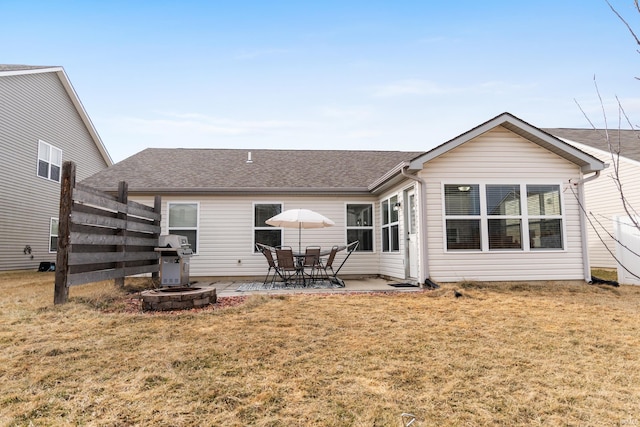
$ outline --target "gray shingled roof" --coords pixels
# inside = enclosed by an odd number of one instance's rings
[[[164,149],[148,148],[82,181],[82,183],[106,191],[116,191],[119,181],[126,181],[130,192],[201,192],[205,193],[222,192],[279,191],[322,192],[368,192],[367,187],[402,162],[410,160],[422,152],[315,150],[180,149]],[[251,151],[252,163],[246,162]]]
[[[586,129],[564,128],[544,128],[542,130],[557,137],[576,142],[605,151],[609,151],[609,149],[604,129]],[[640,132],[633,130],[624,130],[612,129],[608,131],[609,136],[609,140],[614,146],[620,143],[620,155],[636,161],[640,161]]]
[[[36,66],[17,64],[0,64],[0,72],[5,71],[17,71],[32,70],[39,69],[54,68],[56,67],[48,66]]]

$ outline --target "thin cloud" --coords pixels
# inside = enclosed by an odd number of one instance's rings
[[[256,134],[300,128],[310,125],[308,123],[293,121],[271,120],[236,120],[225,118],[209,116],[197,113],[157,113],[158,117],[149,118],[129,117],[119,119],[120,125],[138,133],[153,134],[162,134],[178,132],[194,133],[208,135],[223,135],[230,136],[237,135]]]
[[[385,98],[407,96],[422,96],[445,95],[465,93],[463,94],[507,93],[519,92],[525,90],[529,90],[536,87],[535,83],[525,84],[517,84],[501,81],[488,81],[479,83],[464,87],[449,86],[437,83],[429,80],[417,79],[405,79],[376,87],[373,91],[372,96],[379,98]]]

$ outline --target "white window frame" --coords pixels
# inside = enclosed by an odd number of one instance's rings
[[[53,236],[57,239],[59,237],[59,233],[58,229],[59,225],[59,219],[57,218],[52,217],[50,218],[49,231],[49,253],[56,253],[57,251],[57,243],[55,248],[52,248],[51,244]],[[58,233],[54,234],[52,232],[54,221],[58,224],[56,228]]]
[[[62,150],[42,140],[38,140],[38,153],[36,167],[36,175],[41,178],[60,183],[62,171],[62,157],[63,153]],[[47,171],[46,176],[40,175],[40,161],[47,163]],[[58,167],[58,179],[52,179],[52,165]],[[54,154],[58,154],[59,163],[55,163],[53,162]]]
[[[524,252],[532,253],[547,252],[567,252],[567,236],[566,229],[567,223],[565,202],[562,190],[563,186],[562,182],[531,180],[533,181],[478,181],[461,179],[453,181],[441,182],[441,188],[443,247],[446,253],[471,253]],[[445,185],[479,185],[480,215],[446,215],[446,208]],[[520,205],[521,215],[488,215],[486,192],[487,185],[520,185]],[[489,249],[488,219],[521,219],[521,230],[522,248],[506,249]],[[480,220],[480,249],[449,249],[447,238],[447,223],[448,219],[471,219]],[[560,215],[529,215],[527,201],[527,186],[554,186],[558,188],[560,208]],[[561,248],[530,248],[530,240],[529,221],[536,219],[559,219],[561,223]]]
[[[166,225],[168,234],[176,234],[180,235],[181,230],[191,231],[195,231],[196,235],[196,242],[188,241],[195,254],[200,251],[200,246],[199,242],[200,238],[200,229],[199,225],[200,221],[200,202],[196,201],[168,201],[167,204],[167,221]],[[175,205],[196,205],[196,223],[195,227],[191,226],[187,227],[170,227],[170,218],[171,206]]]
[[[394,210],[394,206],[396,203],[400,203],[400,199],[399,194],[396,193],[380,201],[380,222],[381,252],[386,253],[399,253],[401,244],[400,240],[401,236],[400,229],[400,217],[401,217],[399,209]],[[392,235],[391,231],[394,226],[397,227],[398,233],[398,240],[397,238],[398,247],[394,249],[392,245]],[[389,217],[389,222],[385,224],[384,211],[383,205],[387,203],[389,207],[388,211]],[[389,241],[389,248],[385,251],[384,244],[384,240],[383,233],[387,233]],[[395,221],[391,221],[391,215],[395,210],[397,217]],[[395,203],[391,202],[395,197]]]
[[[282,245],[284,241],[284,228],[282,227],[267,226],[263,227],[255,227],[256,215],[256,205],[280,205],[280,212],[284,212],[284,203],[277,201],[260,201],[252,203],[252,244],[252,253],[259,253],[256,248],[256,231],[261,230],[266,230],[270,231],[279,230],[280,232],[280,245]]]
[[[356,251],[360,252],[375,253],[375,247],[376,249],[375,240],[375,203],[370,201],[362,202],[358,202],[355,201],[351,202],[345,202],[344,206],[345,220],[345,244],[349,244],[348,237],[348,230],[370,230],[372,242],[372,248],[366,250],[362,248],[362,244],[357,246]],[[348,221],[348,205],[369,205],[371,208],[371,224],[367,225],[362,225],[349,226]]]

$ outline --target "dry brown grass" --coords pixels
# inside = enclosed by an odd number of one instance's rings
[[[71,303],[53,307],[53,275],[49,273],[0,273],[0,425],[66,425],[401,426],[401,412],[413,412],[419,419],[413,426],[558,425],[640,425],[640,288],[556,284],[460,284],[435,291],[406,294],[316,295],[248,298],[243,304],[194,312],[151,314],[131,311],[126,295],[106,283],[71,288]],[[464,296],[454,298],[454,289]]]

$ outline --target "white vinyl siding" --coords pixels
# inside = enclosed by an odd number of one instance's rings
[[[20,75],[0,76],[0,171],[0,183],[20,183],[0,186],[0,197],[3,213],[0,217],[0,270],[27,269],[36,269],[41,261],[54,262],[57,255],[50,252],[50,219],[59,216],[59,183],[39,177],[37,173],[38,141],[43,141],[63,151],[63,161],[74,161],[77,166],[76,180],[79,182],[108,166],[90,133],[56,73],[48,72]],[[27,256],[23,250],[27,246],[31,247],[32,253]]]
[[[190,259],[190,274],[195,277],[200,276],[247,277],[264,277],[267,267],[264,256],[254,251],[254,204],[273,203],[273,197],[256,195],[239,196],[225,195],[223,196],[202,196],[197,199],[199,206],[198,255]],[[334,196],[287,196],[278,198],[283,210],[301,208],[311,209],[333,220],[336,224],[331,227],[312,229],[304,229],[301,234],[302,246],[318,245],[325,249],[346,244],[346,229],[345,204],[354,202],[353,196],[348,197]],[[379,254],[372,252],[355,252],[350,257],[339,275],[379,275]],[[162,228],[166,230],[167,203],[193,202],[192,197],[182,197],[171,195],[160,195],[163,197]],[[290,228],[282,228],[283,245],[298,248],[298,229]],[[129,198],[153,207],[153,198],[129,194]],[[343,250],[337,255],[334,268],[340,265],[346,254]],[[364,197],[355,201],[359,203],[373,203],[375,208],[378,204],[374,198],[368,200]],[[373,215],[380,215],[376,210]]]
[[[427,163],[420,175],[427,183],[427,244],[430,276],[434,281],[451,282],[466,280],[506,281],[529,280],[584,280],[582,244],[580,226],[580,213],[577,200],[567,192],[563,193],[569,186],[568,179],[581,179],[580,170],[576,165],[503,128],[498,127]],[[518,250],[477,252],[469,251],[447,251],[443,191],[445,183],[453,184],[464,183],[476,183],[487,185],[539,184],[560,183],[563,211],[564,249],[531,251]]]

